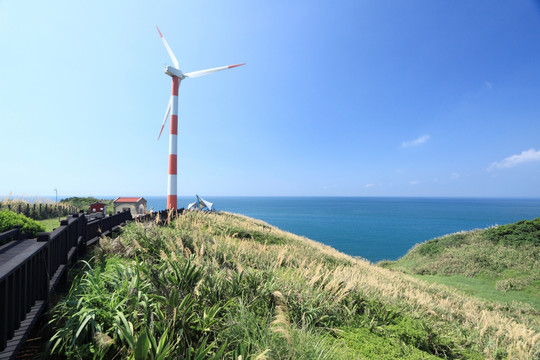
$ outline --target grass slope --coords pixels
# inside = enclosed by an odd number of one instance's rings
[[[511,304],[516,301],[531,305],[536,311],[540,313],[540,217],[531,221],[523,221],[488,229],[457,233],[434,239],[418,245],[413,248],[401,259],[395,262],[383,262],[382,266],[417,275],[426,280],[441,283],[458,288],[468,293],[485,299],[507,304]]]
[[[92,262],[87,264],[68,294],[54,309],[52,322],[55,333],[48,345],[57,358],[108,359],[112,358],[153,359],[435,359],[532,358],[540,353],[540,324],[522,312],[495,307],[486,302],[440,285],[419,280],[409,275],[375,266],[366,261],[350,257],[322,244],[281,231],[263,222],[228,213],[210,214],[188,213],[166,226],[136,223],[128,225],[119,237],[104,239]]]
[[[38,220],[38,224],[39,222],[44,228],[46,232],[50,232],[59,227],[60,226],[60,222],[57,217],[54,218],[42,220]]]
[[[536,317],[540,316],[540,293],[537,286],[530,286],[522,290],[510,290],[502,291],[497,289],[497,281],[483,278],[467,277],[460,275],[419,275],[418,278],[427,281],[446,285],[457,289],[467,294],[481,298],[489,301],[493,301],[523,311],[531,313],[531,316]],[[536,311],[531,311],[528,307],[529,305]]]

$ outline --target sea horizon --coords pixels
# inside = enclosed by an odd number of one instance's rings
[[[210,198],[213,197],[257,198],[271,198],[275,197],[286,198],[424,198],[447,199],[507,199],[540,200],[540,196],[527,197],[525,196],[471,196],[461,195],[457,196],[431,195],[427,196],[423,195],[412,196],[408,195],[333,195],[208,195],[192,194],[190,195],[178,195],[178,199],[185,198],[193,198],[197,195]],[[57,198],[60,200],[72,197],[92,197],[100,199],[113,199],[119,197],[166,197],[166,195],[132,195],[128,194],[118,195],[73,195],[62,195]],[[13,195],[0,195],[0,200],[5,198],[18,199],[31,199],[42,198],[55,199],[55,195]]]
[[[323,243],[352,256],[358,256],[373,262],[384,260],[396,260],[404,255],[416,244],[438,237],[457,232],[485,228],[540,217],[540,198],[502,197],[487,197],[367,196],[201,196],[214,204],[216,210],[240,214],[264,221],[283,230]],[[143,196],[147,201],[148,210],[162,210],[166,208],[166,196]],[[179,196],[179,208],[186,208],[189,203],[196,201],[196,196]],[[113,199],[118,196],[93,196],[102,199]]]
[[[262,220],[283,230],[321,242],[349,255],[362,257],[372,262],[383,260],[396,260],[401,257],[416,244],[438,237],[456,232],[487,228],[523,220],[531,220],[540,216],[540,199],[529,198],[415,197],[372,197],[318,196],[314,197],[302,196],[201,196],[206,200],[213,203],[216,209],[239,214]],[[166,207],[166,197],[147,196],[148,208],[160,209]],[[186,207],[188,203],[195,201],[195,196],[179,198],[179,207]]]

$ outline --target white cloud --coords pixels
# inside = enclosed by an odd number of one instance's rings
[[[401,147],[405,148],[407,147],[411,147],[418,146],[426,142],[430,137],[430,135],[428,134],[424,134],[426,135],[423,135],[418,138],[411,141],[406,141],[402,142]]]
[[[510,168],[522,163],[531,162],[540,162],[540,150],[536,150],[532,148],[531,149],[524,151],[520,154],[512,155],[506,158],[499,162],[495,162],[486,170],[490,171],[495,169],[499,169]]]
[[[419,184],[419,181],[415,180],[411,180],[413,181],[409,181],[409,184],[414,186],[415,185]]]
[[[454,180],[459,178],[460,176],[460,174],[456,172],[455,172],[451,174],[451,179]]]
[[[374,184],[367,184],[366,183],[365,188],[369,188],[374,186]]]
[[[493,83],[488,81],[487,80],[484,84],[484,88],[489,90],[493,89]]]

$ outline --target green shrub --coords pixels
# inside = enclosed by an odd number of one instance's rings
[[[485,234],[486,238],[497,244],[502,244],[512,246],[518,246],[529,245],[540,246],[540,217],[530,221],[526,220],[522,220],[515,223],[499,226],[494,228],[486,229]]]
[[[8,231],[12,229],[17,225],[21,225],[21,231],[30,235],[35,236],[39,232],[45,231],[44,227],[40,223],[25,216],[24,215],[15,213],[9,210],[0,210],[0,233]]]
[[[463,233],[457,233],[455,234],[448,235],[430,240],[422,244],[417,248],[420,255],[437,255],[449,248],[457,248],[461,246],[467,242],[467,234]]]
[[[393,264],[394,265],[396,261],[388,260],[382,260],[378,262],[377,261],[376,265],[381,267],[384,268],[391,268]]]

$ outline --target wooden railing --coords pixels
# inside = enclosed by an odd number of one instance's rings
[[[19,240],[24,238],[28,238],[25,233],[24,235],[21,230],[21,226],[15,226],[13,229],[0,234],[0,245],[2,245],[12,240]]]
[[[47,305],[49,296],[54,290],[65,286],[67,281],[67,268],[76,262],[78,256],[86,251],[86,246],[98,241],[99,237],[109,234],[116,228],[132,219],[131,213],[127,211],[110,216],[88,221],[83,213],[74,214],[61,221],[60,226],[50,233],[39,233],[36,239],[19,239],[20,230],[16,229],[0,234],[0,238],[12,238],[13,240],[0,247],[0,360],[14,358],[27,337],[30,330]]]

